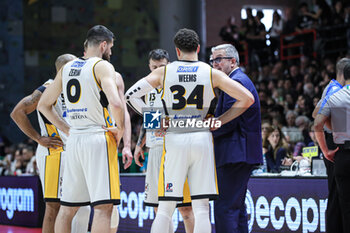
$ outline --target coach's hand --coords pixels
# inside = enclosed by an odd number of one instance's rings
[[[52,148],[57,149],[57,147],[62,147],[63,145],[63,144],[62,140],[58,137],[50,137],[42,136],[36,141],[42,146],[43,146],[47,148]]]
[[[144,155],[144,152],[141,146],[137,145],[136,145],[134,153],[134,156],[135,162],[138,166],[143,167],[143,162],[142,164],[139,160],[140,155],[144,161],[145,158]]]
[[[133,157],[130,147],[124,147],[122,151],[122,158],[124,166],[124,169],[127,169],[132,163]]]

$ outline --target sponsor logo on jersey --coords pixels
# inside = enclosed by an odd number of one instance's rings
[[[84,66],[86,63],[86,61],[74,61],[72,65],[70,66],[76,68],[80,68]]]
[[[177,69],[178,74],[180,72],[197,72],[198,68],[198,66],[179,66]]]

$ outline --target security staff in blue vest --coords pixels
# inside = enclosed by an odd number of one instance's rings
[[[255,99],[255,103],[248,108],[243,114],[213,132],[219,194],[219,199],[215,201],[214,205],[215,217],[215,224],[216,232],[221,233],[234,233],[238,232],[243,233],[248,232],[247,217],[245,202],[248,180],[255,165],[263,163],[262,150],[260,104],[257,92],[254,85],[247,75],[243,73],[239,66],[239,55],[235,47],[230,44],[223,44],[212,48],[212,57],[211,62],[214,68],[222,71],[241,84],[251,92]],[[235,99],[222,92],[219,97],[218,104],[216,109],[215,116],[219,116],[232,106],[235,101]]]
[[[345,85],[342,89],[330,96],[328,100],[320,111],[315,120],[315,132],[316,138],[323,153],[326,158],[334,163],[334,173],[338,195],[339,205],[341,213],[343,232],[350,232],[350,174],[349,170],[350,166],[350,126],[349,122],[350,116],[350,64],[346,64],[344,68],[344,75]],[[333,150],[329,150],[327,146],[323,130],[324,125],[325,125],[332,130],[333,140],[337,147]]]
[[[339,202],[339,193],[337,192],[335,175],[334,174],[334,163],[324,158],[324,162],[327,170],[328,190],[328,197],[326,215],[326,233],[339,233],[343,232],[343,227],[341,215],[341,210]],[[350,59],[346,58],[342,58],[337,62],[336,67],[336,80],[332,79],[323,91],[322,96],[315,109],[312,115],[315,119],[318,113],[322,110],[331,96],[337,92],[342,89],[345,82],[343,73],[345,65],[350,63]],[[324,129],[326,142],[328,149],[334,150],[337,146],[334,144],[331,130],[327,128]],[[320,118],[321,116],[317,117]]]

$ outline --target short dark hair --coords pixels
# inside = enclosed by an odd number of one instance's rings
[[[345,68],[346,64],[350,64],[350,59],[348,58],[343,58],[339,60],[336,65],[336,73],[338,74],[342,74],[344,70],[344,66]]]
[[[158,61],[164,59],[165,59],[169,62],[170,58],[169,60],[169,54],[166,50],[162,49],[155,49],[151,51],[150,50],[149,56],[149,60],[154,60]]]
[[[108,43],[113,41],[114,39],[114,35],[109,29],[102,25],[96,25],[90,29],[87,33],[87,35],[86,40],[88,45],[98,45],[104,41],[108,42]]]
[[[190,29],[184,28],[178,31],[174,37],[174,43],[176,47],[185,52],[194,52],[197,50],[199,43],[199,38],[196,32]]]
[[[344,68],[344,72],[343,70],[344,75],[344,79],[346,80],[350,80],[350,64],[348,63],[347,63]]]

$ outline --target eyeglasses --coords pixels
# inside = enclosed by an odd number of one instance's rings
[[[219,64],[224,59],[231,59],[234,57],[218,57],[214,59],[210,59],[209,63],[211,64],[209,65],[213,65],[215,63]]]

